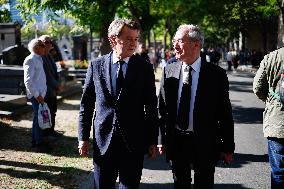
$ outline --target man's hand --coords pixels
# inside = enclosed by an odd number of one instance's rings
[[[165,154],[165,147],[162,145],[157,145],[160,156],[161,155]]]
[[[44,102],[44,98],[42,96],[38,96],[36,99],[39,104],[43,104]]]
[[[220,156],[220,160],[221,160],[225,163],[223,164],[228,164],[232,161],[233,157],[233,154],[231,153],[227,153],[221,152]]]
[[[80,156],[84,156],[82,157],[88,156],[88,154],[89,142],[87,141],[79,141],[79,143],[78,147]]]
[[[158,150],[156,145],[151,145],[150,147],[149,145],[148,154],[149,159],[153,159],[152,160],[156,158],[157,154],[157,150]]]

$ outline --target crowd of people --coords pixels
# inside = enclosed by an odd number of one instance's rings
[[[216,48],[210,47],[208,48],[202,48],[200,54],[201,58],[205,60],[207,62],[218,65],[222,62],[227,62],[227,70],[229,71],[236,70],[239,66],[246,65],[244,66],[250,65],[253,67],[259,67],[260,63],[263,58],[263,53],[254,49],[250,50],[246,49],[236,50],[232,48],[226,50],[226,48]],[[166,62],[175,56],[174,49],[167,49],[159,48],[155,49],[151,47],[148,50],[145,45],[146,44],[140,44],[140,46],[143,46],[143,55],[141,56],[147,56],[147,61],[148,59],[150,63],[152,63],[155,69],[161,64],[162,66],[160,67],[164,67],[166,64]],[[138,50],[138,55],[140,51],[141,50]]]
[[[218,161],[222,161],[227,164],[232,161],[235,148],[234,137],[234,125],[231,102],[229,96],[229,81],[225,70],[218,66],[220,60],[225,54],[213,48],[203,49],[204,35],[198,25],[184,24],[179,26],[172,41],[174,51],[166,50],[156,50],[153,57],[143,44],[139,45],[139,51],[136,52],[141,28],[136,21],[128,19],[115,19],[108,28],[108,37],[112,50],[109,54],[103,55],[92,61],[88,67],[80,105],[78,131],[78,148],[80,156],[87,156],[90,148],[89,141],[91,129],[94,133],[93,152],[94,174],[94,185],[96,189],[114,189],[119,176],[119,189],[138,189],[142,174],[144,155],[148,154],[149,159],[155,159],[158,154],[166,154],[167,161],[171,165],[175,189],[190,189],[192,182],[192,169],[194,173],[194,189],[213,189],[215,167]],[[49,53],[53,47],[49,36],[45,35],[30,41],[29,45],[30,55],[24,60],[24,81],[28,97],[33,105],[32,146],[39,152],[46,152],[52,149],[48,142],[58,135],[54,129],[57,106],[56,96],[63,88],[60,83],[55,63]],[[268,139],[270,164],[272,168],[271,177],[272,181],[271,188],[276,189],[284,188],[283,150],[284,146],[283,106],[276,99],[271,97],[270,90],[277,92],[275,83],[279,83],[280,67],[283,67],[284,54],[282,49],[266,56],[261,63],[254,82],[254,91],[259,98],[266,102],[267,109],[273,109],[273,113],[266,112],[264,121],[265,135]],[[262,55],[255,52],[229,50],[225,55],[229,70],[238,65],[246,65],[250,61],[253,66],[259,65]],[[52,127],[48,130],[41,130],[38,123],[38,112],[39,104],[47,103],[51,113]],[[164,66],[160,86],[160,94],[156,96],[154,69],[163,60],[167,61]],[[214,91],[209,96],[208,91]]]

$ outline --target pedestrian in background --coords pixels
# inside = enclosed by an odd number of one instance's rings
[[[234,126],[231,105],[229,97],[229,85],[227,76],[225,70],[214,64],[208,63],[201,59],[200,54],[204,39],[203,34],[198,26],[190,25],[181,25],[178,29],[174,37],[173,42],[177,60],[167,64],[163,72],[161,83],[161,88],[159,98],[159,112],[161,116],[160,120],[163,146],[159,148],[161,154],[166,152],[167,158],[171,163],[175,189],[191,189],[191,170],[194,169],[194,189],[212,189],[214,185],[214,175],[216,162],[220,159],[227,163],[231,162],[234,149]]]
[[[141,43],[139,46],[139,53],[138,54],[148,62],[150,63],[150,58],[148,54],[148,49],[147,49],[145,44]]]
[[[43,56],[42,54],[43,66],[46,77],[47,93],[46,91],[45,101],[47,104],[50,110],[52,127],[49,129],[45,129],[44,131],[44,135],[47,136],[60,136],[60,134],[55,131],[55,120],[57,109],[57,93],[62,91],[63,87],[60,83],[59,76],[57,71],[57,67],[55,62],[50,54],[50,52],[53,48],[52,41],[49,35],[43,35],[38,38],[45,44],[45,52]]]
[[[229,50],[226,55],[227,64],[228,66],[227,70],[230,71],[232,70],[232,59],[233,57],[232,52],[233,51]]]
[[[266,105],[265,110],[263,116],[263,127],[264,137],[266,137],[268,141],[268,152],[269,160],[271,168],[271,189],[284,189],[284,111],[284,107],[282,102],[280,101],[279,96],[280,80],[281,70],[284,65],[284,47],[283,47],[268,54],[267,54],[261,62],[258,70],[254,78],[253,86],[253,90],[257,97],[263,101]]]
[[[117,177],[119,176],[119,189],[138,189],[139,187],[143,166],[144,154],[147,152],[150,158],[155,158],[157,151],[158,130],[157,123],[157,101],[155,85],[155,79],[152,65],[139,55],[133,55],[137,46],[140,32],[140,27],[138,23],[134,21],[126,19],[116,19],[110,25],[108,31],[108,37],[112,48],[112,52],[98,58],[89,64],[80,105],[78,137],[79,141],[79,151],[80,155],[87,155],[89,139],[91,127],[93,124],[94,138],[94,152],[93,156],[94,160],[94,181],[96,189],[114,189]]]
[[[38,120],[38,112],[39,104],[44,102],[44,98],[46,94],[47,89],[46,82],[46,77],[43,66],[43,62],[41,56],[45,54],[45,46],[43,42],[38,39],[33,39],[28,43],[28,48],[31,54],[25,58],[23,65],[24,73],[24,83],[26,88],[27,96],[30,100],[32,104],[33,113],[32,136],[32,147],[36,147],[36,150],[40,152],[44,152],[48,150],[48,146],[43,141],[42,135],[42,131],[39,127]]]

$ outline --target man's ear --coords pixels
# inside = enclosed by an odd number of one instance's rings
[[[113,36],[108,37],[110,43],[112,47],[116,45],[116,40],[115,42],[116,36],[112,35]]]

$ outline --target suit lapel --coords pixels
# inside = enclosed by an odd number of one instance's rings
[[[194,111],[194,115],[196,111],[200,106],[200,100],[202,100],[203,93],[205,88],[206,88],[206,83],[208,79],[210,79],[211,78],[207,76],[209,75],[208,70],[207,63],[202,61],[201,63],[200,74],[199,72],[198,84],[195,98]]]
[[[170,65],[169,68],[165,71],[167,72],[166,75],[167,78],[176,78],[180,80],[181,78],[181,73],[182,63],[181,61],[177,61],[177,62],[172,63],[171,67]]]
[[[166,66],[165,71],[165,79],[164,88],[166,95],[167,93],[166,99],[168,106],[172,108],[170,108],[171,115],[175,115],[176,117],[177,111],[178,95],[180,79],[182,79],[181,76],[182,63],[181,61],[177,61]]]
[[[113,96],[111,84],[111,65],[112,61],[111,57],[112,53],[109,53],[106,57],[105,55],[104,61],[102,62],[103,72],[102,70],[105,79],[106,85],[107,88],[110,95],[111,96]]]

